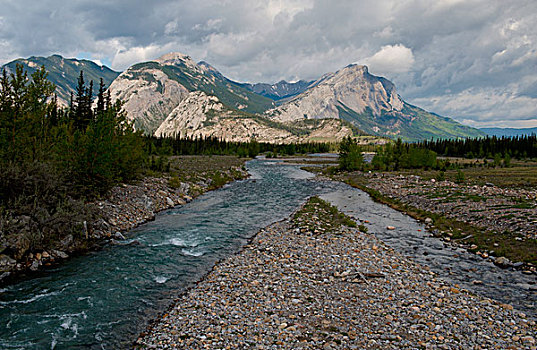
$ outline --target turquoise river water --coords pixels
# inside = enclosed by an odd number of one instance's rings
[[[127,240],[117,244],[106,245],[102,250],[74,258],[58,267],[0,289],[0,349],[105,349],[128,348],[151,319],[163,311],[184,291],[205,275],[218,260],[237,252],[259,229],[287,217],[311,195],[318,194],[357,219],[366,219],[371,222],[369,230],[390,245],[448,279],[472,291],[510,303],[534,317],[537,298],[535,287],[535,277],[499,269],[490,263],[458,249],[451,248],[424,231],[424,227],[414,220],[385,206],[375,203],[363,192],[340,183],[314,180],[313,175],[294,165],[286,165],[280,162],[257,159],[246,164],[252,177],[228,185],[199,197],[187,205],[163,212],[155,220],[127,233]],[[477,279],[484,281],[483,285],[475,285],[470,282]],[[396,230],[386,230],[387,225],[396,226]]]

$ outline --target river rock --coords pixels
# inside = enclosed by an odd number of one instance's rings
[[[34,260],[31,264],[29,268],[30,270],[34,272],[38,270],[39,268],[39,262],[38,260]]]
[[[58,250],[52,250],[51,252],[55,257],[63,259],[67,259],[69,256],[68,254],[62,251]]]
[[[507,268],[512,266],[512,262],[508,259],[504,257],[499,257],[494,260],[494,264],[502,268]]]
[[[120,240],[124,240],[126,239],[122,233],[118,231],[118,233],[117,231],[114,235],[114,238]]]
[[[173,200],[169,197],[166,197],[166,201],[168,205],[169,206],[173,206],[175,205]]]
[[[0,271],[2,271],[2,272],[11,270],[16,264],[16,260],[15,260],[10,257],[6,255],[0,255]]]

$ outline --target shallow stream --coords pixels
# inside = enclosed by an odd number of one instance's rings
[[[105,246],[102,250],[72,259],[58,267],[0,290],[0,349],[62,349],[73,348],[112,349],[129,347],[149,321],[165,310],[178,295],[205,275],[217,261],[236,252],[261,228],[287,217],[309,196],[317,194],[333,203],[355,218],[370,221],[369,230],[390,245],[448,279],[472,291],[510,303],[528,314],[535,316],[536,293],[535,288],[536,277],[502,270],[472,254],[451,248],[429,234],[420,223],[388,207],[375,203],[363,192],[341,183],[313,180],[313,174],[300,170],[299,166],[259,159],[246,164],[252,177],[228,185],[199,197],[188,204],[159,214],[155,220],[129,232],[126,241]],[[386,230],[387,225],[396,226],[395,230]],[[481,285],[472,284],[476,280],[484,281]]]

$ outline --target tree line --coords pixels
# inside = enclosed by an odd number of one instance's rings
[[[529,135],[509,137],[505,137],[489,136],[482,138],[452,139],[440,140],[429,140],[418,142],[417,146],[421,148],[431,150],[443,156],[474,158],[487,158],[491,159],[500,157],[504,158],[507,156],[518,159],[537,158],[537,135]]]
[[[277,144],[258,142],[253,139],[247,142],[235,142],[222,140],[212,136],[204,137],[195,137],[181,138],[177,137],[159,138],[152,136],[145,136],[146,150],[149,155],[162,155],[166,156],[179,155],[235,155],[241,157],[254,157],[262,153],[266,153],[270,156],[303,154],[310,153],[322,153],[329,152],[333,145],[326,143],[301,143]]]
[[[394,143],[389,143],[385,145],[377,147],[375,154],[370,163],[365,162],[362,152],[362,147],[358,145],[355,139],[348,137],[340,142],[339,159],[339,168],[346,171],[363,170],[377,170],[386,171],[405,169],[422,169],[441,168],[447,166],[444,162],[437,160],[437,154],[433,151],[418,147],[416,144],[404,143],[399,139]]]

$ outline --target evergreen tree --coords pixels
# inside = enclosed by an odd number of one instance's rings
[[[348,171],[353,171],[358,170],[362,168],[364,162],[360,147],[358,145],[355,139],[354,139],[349,136],[343,139],[340,144],[339,157],[339,165],[340,169]]]

